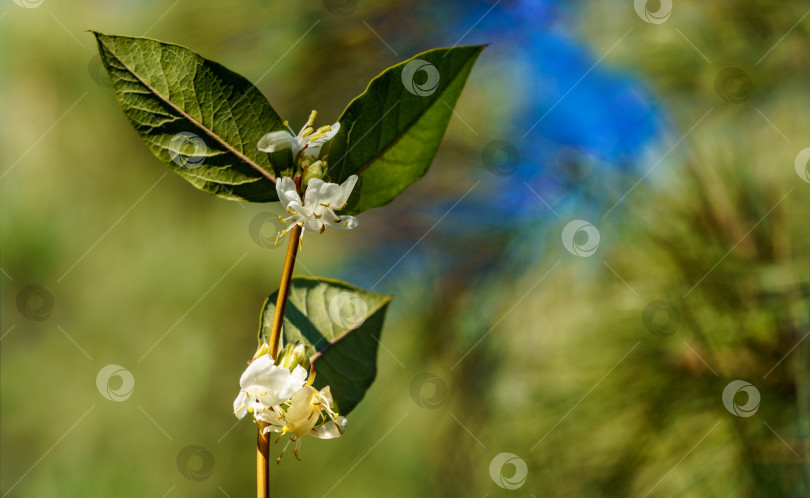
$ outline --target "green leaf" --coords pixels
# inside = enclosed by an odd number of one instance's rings
[[[366,91],[351,102],[340,118],[341,129],[328,147],[329,173],[332,180],[340,183],[353,174],[359,174],[359,181],[343,213],[353,214],[386,204],[426,173],[434,157],[473,65],[484,46],[459,46],[451,48],[434,49],[420,54],[388,69],[371,81]]]
[[[283,323],[285,344],[298,341],[308,345],[316,372],[314,386],[319,389],[328,384],[341,414],[346,415],[360,402],[376,376],[376,364],[379,339],[388,305],[393,297],[367,291],[337,280],[296,276],[292,280]],[[259,335],[260,340],[267,341],[270,333],[278,292],[268,298],[263,307]]]
[[[259,139],[268,132],[283,129],[282,121],[258,89],[243,77],[183,47],[145,38],[114,36],[95,33],[102,62],[108,73],[117,98],[126,115],[154,155],[200,190],[228,199],[258,202],[277,201],[274,178],[282,174],[278,169],[274,170],[268,155],[256,149]]]

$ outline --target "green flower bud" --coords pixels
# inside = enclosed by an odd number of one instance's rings
[[[269,344],[265,341],[261,341],[258,348],[254,354],[252,359],[247,363],[249,363],[261,356],[265,355],[270,353],[270,348]]]
[[[309,181],[314,178],[322,179],[324,175],[326,167],[326,161],[320,160],[309,165],[304,169],[301,186],[304,191],[307,186]]]
[[[288,344],[284,348],[278,355],[276,359],[275,364],[279,366],[285,367],[292,371],[299,365],[309,371],[311,366],[306,346],[303,344],[297,342]]]

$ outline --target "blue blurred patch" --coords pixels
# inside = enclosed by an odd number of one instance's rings
[[[610,67],[610,56],[598,61],[624,33],[617,33],[615,41],[601,48],[586,47],[574,39],[568,29],[580,11],[578,3],[546,0],[488,2],[473,0],[460,4],[420,3],[420,10],[426,17],[443,19],[440,44],[489,44],[473,73],[474,85],[486,84],[485,95],[493,96],[491,106],[506,105],[513,110],[496,128],[499,136],[480,136],[482,147],[497,139],[513,145],[520,155],[517,164],[499,173],[473,167],[470,184],[478,177],[482,183],[446,217],[439,229],[412,252],[430,251],[432,245],[451,250],[464,240],[465,247],[488,247],[487,258],[470,261],[471,250],[453,258],[458,264],[491,267],[516,250],[517,242],[536,238],[540,228],[562,216],[597,217],[643,173],[642,157],[665,132],[665,121],[652,96],[636,76]],[[384,252],[364,256],[364,267],[373,261],[385,268],[394,262],[387,255],[400,255],[411,245],[408,240],[399,251],[387,243]],[[458,201],[452,197],[425,206],[420,214],[437,220]],[[534,262],[519,250],[521,267]],[[508,163],[508,156],[501,150],[496,160]],[[495,235],[501,235],[499,244],[492,245]],[[543,248],[539,245],[532,252],[538,255]],[[422,259],[416,253],[407,258]]]

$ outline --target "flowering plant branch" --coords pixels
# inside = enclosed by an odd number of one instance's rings
[[[377,349],[390,297],[327,278],[293,277],[294,265],[306,231],[322,233],[328,228],[355,229],[359,224],[356,214],[388,203],[428,171],[470,72],[483,46],[462,46],[430,50],[383,71],[347,107],[335,123],[315,128],[315,111],[297,134],[282,120],[259,90],[243,77],[187,48],[150,39],[94,33],[102,60],[122,110],[155,156],[201,191],[231,200],[280,203],[289,215],[281,219],[289,225],[276,238],[290,237],[279,290],[268,298],[262,310],[258,347],[240,380],[240,390],[234,402],[234,413],[240,419],[249,413],[258,426],[257,461],[257,495],[269,496],[268,466],[271,433],[289,437],[283,449],[295,442],[293,453],[298,459],[303,436],[327,439],[343,436],[347,423],[346,415],[360,402],[376,376]]]

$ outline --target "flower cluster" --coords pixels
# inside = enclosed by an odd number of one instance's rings
[[[304,168],[322,161],[319,157],[322,146],[336,135],[341,127],[339,122],[321,127],[316,130],[312,128],[317,112],[313,110],[307,122],[296,136],[286,120],[283,125],[288,129],[271,132],[263,136],[258,143],[258,149],[264,152],[271,153],[283,150],[290,149],[294,160],[298,166]]]
[[[262,137],[258,144],[259,150],[269,153],[290,149],[296,169],[293,177],[283,177],[276,180],[276,189],[279,200],[290,215],[280,220],[285,223],[293,222],[276,236],[276,244],[296,225],[301,226],[300,243],[306,230],[322,232],[329,226],[352,230],[359,223],[354,216],[339,216],[336,212],[345,207],[357,181],[357,175],[349,176],[342,184],[330,183],[322,179],[327,165],[325,156],[321,158],[320,153],[324,144],[334,138],[340,128],[339,122],[321,127],[316,130],[312,128],[317,112],[312,110],[310,118],[298,134],[294,135],[287,122],[283,124],[289,129],[271,132]],[[306,189],[303,198],[299,194],[299,186]]]
[[[279,456],[278,462],[292,441],[297,442],[293,453],[298,460],[302,437],[309,435],[322,439],[329,439],[341,436],[345,429],[348,420],[334,412],[334,402],[328,385],[319,391],[312,387],[314,372],[303,344],[288,344],[273,360],[265,343],[259,349],[240,379],[241,390],[234,402],[234,414],[241,420],[247,413],[251,413],[264,434],[271,432],[279,433],[277,440],[287,434],[292,435]]]
[[[286,223],[292,220],[291,224],[277,235],[276,244],[296,223],[302,227],[300,240],[307,229],[322,233],[328,225],[344,229],[352,229],[358,225],[357,219],[352,216],[338,216],[336,212],[345,206],[357,179],[357,175],[352,175],[341,185],[325,182],[320,179],[310,179],[302,202],[292,179],[287,177],[282,178],[276,185],[278,196],[290,216],[286,218],[281,218],[282,222]]]

